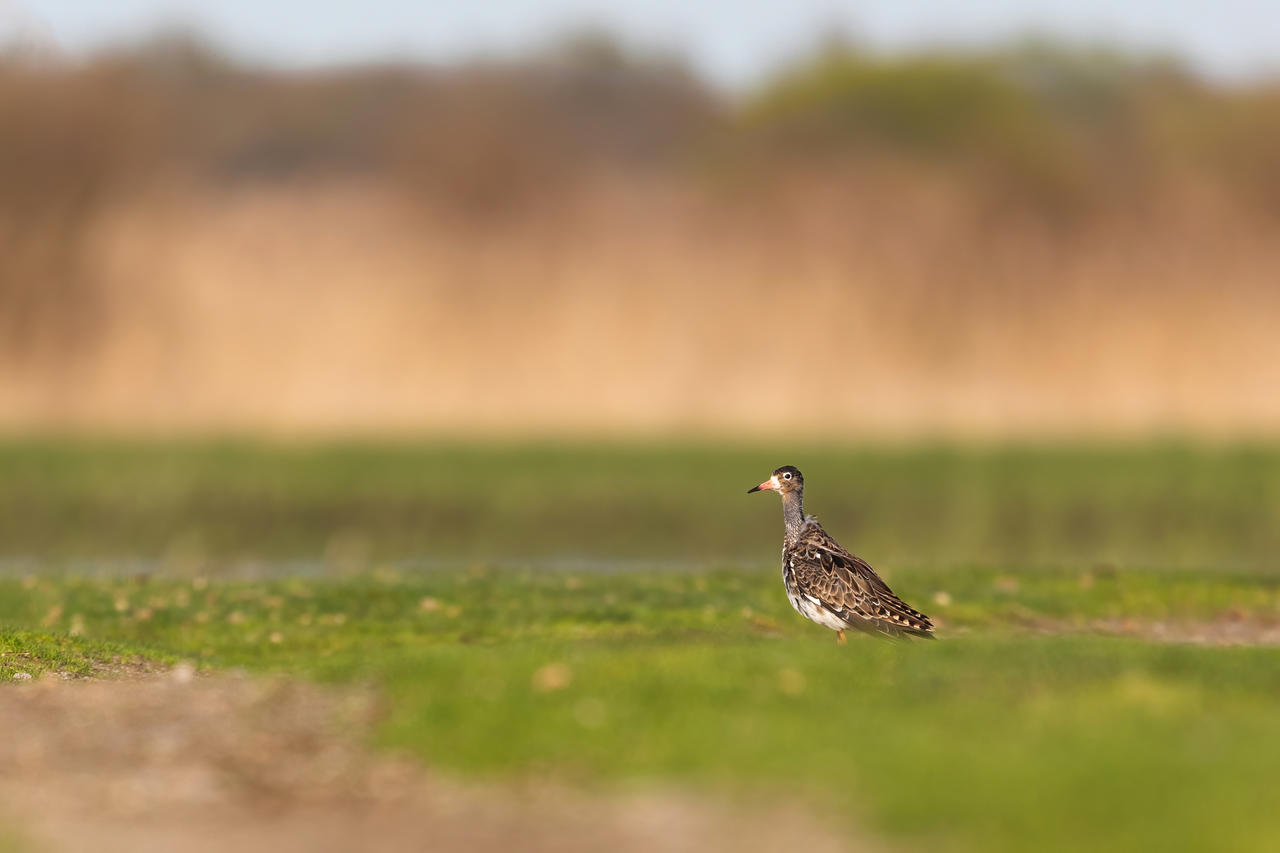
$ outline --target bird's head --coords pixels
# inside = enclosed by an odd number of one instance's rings
[[[802,491],[804,482],[801,472],[793,466],[781,466],[774,471],[769,479],[748,490],[748,494],[764,490],[775,490],[784,496],[792,491]]]

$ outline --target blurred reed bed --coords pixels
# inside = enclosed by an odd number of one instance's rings
[[[634,53],[602,35],[583,35],[523,57],[439,67],[393,65],[296,74],[239,66],[190,39],[166,38],[74,66],[10,61],[0,73],[0,242],[0,423],[9,429],[413,431],[477,434],[739,430],[850,439],[881,434],[1266,433],[1280,424],[1280,343],[1274,333],[1280,253],[1280,86],[1265,82],[1226,88],[1202,81],[1173,61],[1033,44],[978,53],[880,57],[846,44],[826,44],[740,97],[712,91],[677,58]]]

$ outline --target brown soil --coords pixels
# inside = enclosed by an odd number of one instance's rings
[[[1094,620],[1089,626],[1091,632],[1115,636],[1129,636],[1149,641],[1217,646],[1280,646],[1280,624],[1253,619],[1229,617],[1217,620],[1187,622],[1169,621],[1142,622],[1115,618]]]
[[[1058,635],[1077,635],[1086,634],[1132,638],[1150,642],[1212,646],[1280,646],[1280,622],[1242,615],[1226,614],[1220,618],[1205,620],[1146,620],[1111,617],[1075,622],[1031,616],[1013,623],[1009,627],[1037,634]],[[948,629],[943,627],[943,636],[967,633],[967,628]]]
[[[67,681],[51,678],[0,690],[0,772],[0,821],[30,849],[56,851],[278,851],[521,850],[526,851],[759,850],[804,849],[816,852],[867,848],[792,806],[756,803],[750,810],[677,793],[591,794],[550,784],[483,785],[440,780],[413,763],[371,752],[362,745],[379,710],[370,691],[328,689],[290,681],[227,677],[198,678],[186,667],[165,675],[136,676],[116,681]]]

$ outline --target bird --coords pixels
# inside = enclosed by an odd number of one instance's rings
[[[805,515],[802,508],[804,477],[796,467],[788,465],[776,469],[769,479],[748,490],[748,494],[766,490],[778,491],[782,501],[785,531],[782,553],[782,574],[788,598],[796,611],[813,622],[837,632],[837,643],[845,644],[845,631],[851,629],[894,638],[908,636],[934,638],[934,627],[929,617],[909,606],[896,595],[867,562],[849,552],[831,537],[813,516]]]

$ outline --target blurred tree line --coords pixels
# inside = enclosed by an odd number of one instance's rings
[[[909,175],[914,182],[944,182],[974,194],[976,210],[1044,220],[1065,231],[1102,216],[1140,216],[1163,200],[1162,187],[1202,186],[1259,217],[1280,217],[1280,82],[1265,81],[1229,86],[1207,82],[1173,59],[1033,42],[977,53],[874,54],[848,42],[830,41],[765,80],[756,90],[735,96],[714,90],[680,58],[633,51],[605,34],[584,32],[522,57],[478,60],[445,67],[395,64],[291,73],[239,64],[188,35],[168,36],[71,65],[12,56],[0,63],[0,342],[5,358],[38,357],[61,336],[89,334],[102,304],[83,247],[94,222],[115,199],[170,187],[230,187],[286,181],[353,178],[379,181],[420,203],[485,220],[544,209],[591,183],[659,178],[706,189],[765,194],[800,183],[856,192],[869,175]]]

